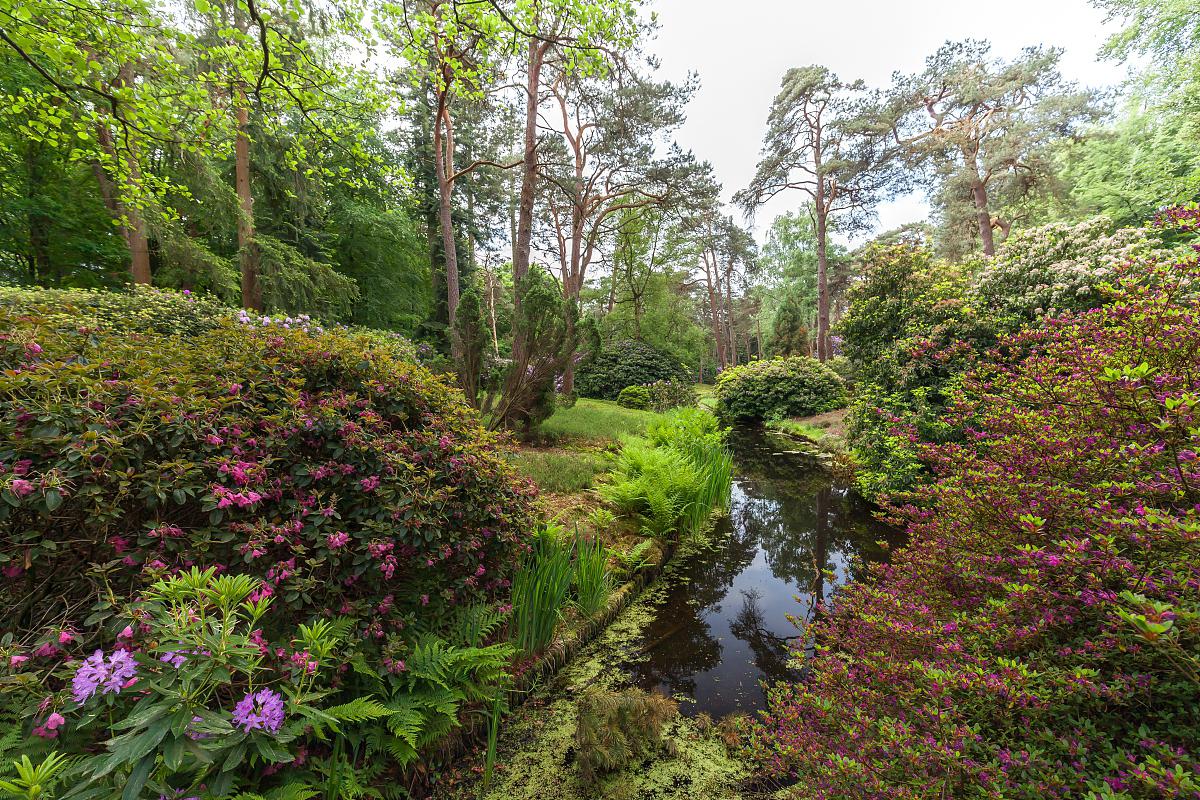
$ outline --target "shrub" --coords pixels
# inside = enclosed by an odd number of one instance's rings
[[[636,689],[626,689],[618,692],[588,691],[579,698],[577,709],[576,749],[581,777],[585,784],[592,784],[603,774],[643,760],[670,746],[663,736],[663,725],[678,716],[678,703],[661,695]]]
[[[659,412],[664,412],[674,408],[696,406],[698,397],[693,384],[687,381],[677,380],[661,380],[648,384],[646,387],[649,393],[650,408]]]
[[[75,289],[36,289],[0,286],[0,309],[15,315],[33,315],[62,326],[84,328],[98,328],[115,331],[193,336],[215,329],[238,312],[210,296],[135,285],[128,291],[114,291]]]
[[[621,390],[617,399],[618,404],[623,407],[638,410],[648,410],[651,406],[651,394],[648,387],[640,386],[628,386]]]
[[[735,421],[756,421],[795,416],[808,416],[842,407],[846,400],[844,381],[835,372],[815,359],[801,356],[754,362],[726,370],[717,378],[716,391],[718,414]]]
[[[922,447],[938,479],[889,508],[893,517],[907,523],[912,544],[864,582],[845,587],[804,640],[820,642],[801,683],[777,685],[769,694],[769,714],[751,730],[750,749],[769,773],[796,779],[791,797],[913,798],[934,793],[962,798],[1191,797],[1198,791],[1200,674],[1200,396],[1200,305],[1193,293],[1200,271],[1194,260],[1171,266],[1139,265],[1119,274],[1122,286],[1110,306],[1056,319],[1007,339],[980,368],[966,375],[949,423],[973,432],[964,442]]]
[[[1114,280],[1118,266],[1134,260],[1168,255],[1147,228],[1114,229],[1111,221],[1102,215],[1075,223],[1059,222],[1019,231],[1006,240],[976,278],[974,290],[978,293],[981,303],[1002,329],[1013,331],[1042,317],[1072,311],[1094,308],[1103,302],[1102,286]]]
[[[87,639],[104,617],[74,618],[94,595],[127,594],[179,567],[198,564],[255,576],[275,599],[280,627],[333,611],[358,617],[373,639],[443,617],[451,607],[491,596],[503,589],[517,543],[532,526],[531,486],[516,482],[495,444],[452,387],[374,340],[352,332],[229,323],[188,337],[77,329],[62,320],[0,310],[0,521],[7,628],[23,635],[50,620],[76,625]]]
[[[855,382],[855,397],[848,416],[848,437],[855,454],[857,487],[867,496],[876,500],[886,493],[906,490],[931,478],[910,438],[893,430],[900,422],[916,428],[925,441],[949,442],[961,438],[961,432],[943,423],[946,405],[961,373],[976,361],[977,355],[995,343],[994,321],[980,309],[961,268],[935,263],[928,249],[909,243],[870,246],[864,257],[865,280],[849,290],[850,308],[839,324]]]
[[[662,380],[690,381],[690,372],[680,363],[669,355],[643,342],[626,340],[604,348],[581,363],[576,373],[575,389],[580,396],[599,399],[615,400],[622,390],[628,386],[643,385]]]

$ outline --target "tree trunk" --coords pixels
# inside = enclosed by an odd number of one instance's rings
[[[830,325],[829,304],[827,246],[827,211],[819,201],[816,210],[817,256],[817,288],[818,300],[817,323],[817,354],[819,361],[824,362],[830,357],[829,329]]]
[[[147,231],[144,219],[138,209],[126,206],[119,196],[116,185],[99,161],[93,163],[93,171],[100,189],[102,199],[113,220],[118,223],[119,231],[130,252],[130,270],[134,283],[152,284]],[[97,140],[105,154],[115,161],[118,156],[111,132],[106,124],[101,122],[96,125]],[[138,166],[132,153],[126,160],[131,183],[136,180]]]
[[[980,180],[972,184],[972,195],[974,204],[977,211],[978,224],[982,247],[984,254],[990,257],[995,255],[995,247],[993,229],[988,203],[986,188]]]
[[[131,272],[134,283],[151,285],[152,279],[147,229],[143,215],[135,207],[125,206],[125,214],[129,222],[123,229],[131,257]],[[140,176],[140,170],[134,153],[128,153],[127,158],[130,184],[136,184]]]
[[[452,204],[453,182],[449,179],[453,173],[452,142],[448,113],[441,98],[434,123],[433,140],[434,163],[438,187],[438,220],[441,234],[445,267],[447,298],[447,315],[453,351],[457,352],[453,331],[461,292],[459,279],[457,253],[452,217]]]
[[[733,262],[731,258],[725,276],[725,289],[727,332],[729,343],[729,356],[732,367],[738,365],[738,352],[736,339],[735,320],[732,292],[732,282]]]
[[[49,278],[52,267],[49,251],[52,219],[38,208],[35,195],[43,182],[40,157],[31,143],[26,149],[26,161],[28,180],[27,196],[32,201],[26,214],[26,220],[31,256],[31,276],[34,281],[44,281]]]
[[[719,287],[714,287],[713,270],[709,263],[707,255],[705,255],[704,260],[706,284],[711,322],[713,331],[716,354],[719,369],[724,369],[727,363],[723,336],[721,331],[719,305],[718,297]]]
[[[547,45],[539,40],[531,37],[528,46],[526,113],[525,117],[522,177],[518,204],[517,237],[513,261],[513,275],[516,291],[514,301],[518,306],[520,301],[520,285],[528,271],[531,258],[532,225],[535,201],[537,174],[537,148],[538,100],[541,72]]]
[[[489,267],[486,274],[487,286],[488,309],[493,343],[494,355],[498,359],[499,355],[496,310],[496,280],[494,275]]]
[[[262,311],[263,305],[258,271],[259,261],[256,245],[253,209],[253,199],[250,180],[250,142],[248,134],[249,111],[246,98],[243,93],[236,112],[235,164],[235,184],[239,205],[239,212],[237,228],[237,240],[240,258],[242,303],[245,308]]]

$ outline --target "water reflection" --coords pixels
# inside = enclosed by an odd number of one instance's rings
[[[714,538],[715,546],[680,566],[678,582],[658,607],[655,621],[646,629],[641,659],[631,667],[640,685],[695,698],[682,707],[686,714],[705,712],[718,716],[737,710],[748,711],[763,707],[765,698],[759,683],[790,676],[788,649],[798,633],[788,615],[810,619],[816,605],[837,586],[852,578],[856,554],[866,561],[882,560],[886,551],[876,544],[880,539],[895,541],[895,532],[872,518],[869,507],[847,488],[832,484],[826,475],[797,456],[778,455],[779,449],[761,431],[741,430],[730,437],[735,456],[735,474],[730,517]]]

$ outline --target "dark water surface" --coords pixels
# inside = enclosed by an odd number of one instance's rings
[[[640,686],[696,699],[681,704],[682,713],[692,716],[703,711],[718,717],[734,711],[751,712],[766,705],[760,682],[795,676],[788,664],[788,649],[799,633],[789,616],[811,620],[815,604],[854,576],[854,555],[868,562],[885,559],[886,551],[877,541],[900,542],[897,532],[872,518],[871,506],[802,456],[781,453],[788,445],[760,430],[734,430],[729,439],[734,455],[734,479],[730,517],[714,530],[713,547],[693,556],[678,567],[678,579],[667,592],[643,638],[642,656],[631,668]]]

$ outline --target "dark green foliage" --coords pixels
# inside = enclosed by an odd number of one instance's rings
[[[995,341],[994,321],[980,309],[962,269],[936,263],[929,250],[913,241],[868,246],[863,256],[865,279],[849,292],[851,307],[837,327],[857,386],[848,424],[848,434],[855,453],[858,487],[872,499],[888,492],[905,489],[928,478],[928,473],[910,440],[891,431],[899,419],[913,424],[925,441],[948,442],[960,434],[941,420],[952,390],[961,372]]]
[[[663,736],[664,725],[678,716],[678,703],[660,694],[631,688],[618,692],[588,691],[579,698],[577,711],[576,748],[581,780],[592,785],[603,774],[621,769],[672,747]]]
[[[629,386],[649,384],[661,380],[689,381],[692,376],[682,364],[667,354],[643,342],[632,340],[624,340],[608,346],[580,364],[576,376],[576,391],[583,397],[612,400],[617,398],[621,390]]]
[[[651,406],[651,393],[649,388],[645,386],[637,385],[635,386],[628,386],[622,389],[617,397],[617,401],[620,406],[627,408],[641,410],[648,410]]]
[[[514,316],[513,356],[506,375],[501,395],[493,407],[494,395],[484,402],[484,410],[492,413],[492,426],[521,431],[528,435],[555,411],[556,381],[568,362],[573,357],[583,332],[583,327],[577,324],[578,310],[574,301],[563,297],[561,288],[552,276],[542,268],[532,268],[521,282],[519,294],[521,302]]]
[[[716,391],[718,414],[735,421],[759,421],[797,416],[806,416],[840,408],[846,403],[845,384],[836,372],[812,358],[801,356],[755,362],[726,370],[717,378]]]

